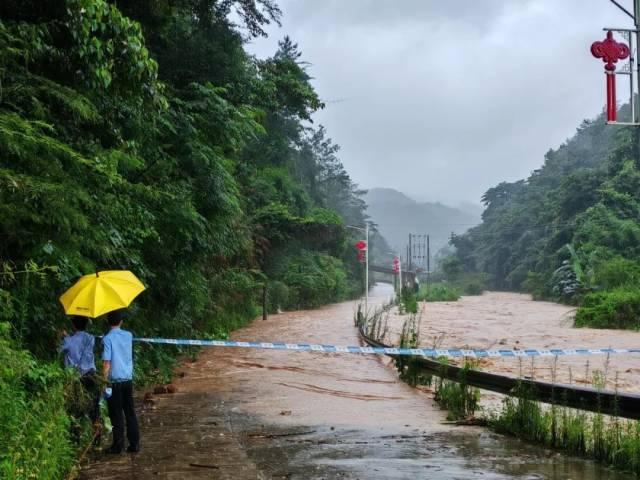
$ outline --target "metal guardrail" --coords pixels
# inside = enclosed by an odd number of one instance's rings
[[[630,419],[640,419],[640,395],[571,385],[554,383],[529,379],[522,379],[475,370],[467,370],[463,372],[464,380],[468,385],[485,390],[507,395],[517,395],[517,391],[524,391],[540,402],[559,405],[572,408]],[[415,367],[424,372],[457,382],[460,381],[463,369],[452,365],[444,365],[440,362],[422,357],[412,357]],[[360,336],[369,346],[386,348],[390,347],[367,336],[362,327],[359,327]],[[395,358],[396,354],[387,356]]]

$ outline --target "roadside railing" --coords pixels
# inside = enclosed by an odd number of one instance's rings
[[[640,419],[640,395],[603,389],[554,383],[544,381],[506,376],[472,369],[465,369],[452,365],[446,365],[436,360],[416,356],[412,358],[412,368],[416,368],[420,372],[458,382],[462,377],[467,385],[502,394],[516,396],[521,392],[525,391],[534,396],[537,401],[544,403],[551,404],[630,419]],[[362,340],[370,346],[386,348],[392,347],[368,336],[365,330],[365,326],[361,323],[358,327]],[[393,358],[398,356],[389,354]]]

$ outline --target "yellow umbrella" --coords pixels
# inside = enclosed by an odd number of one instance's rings
[[[131,271],[104,271],[83,276],[59,298],[67,314],[91,317],[95,318],[114,310],[128,307],[135,297],[145,290],[145,286],[140,281]]]

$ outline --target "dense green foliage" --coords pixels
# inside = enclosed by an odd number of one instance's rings
[[[456,301],[460,298],[460,294],[456,287],[446,283],[434,283],[429,285],[422,285],[416,295],[418,301],[436,302],[443,301]]]
[[[595,121],[585,121],[574,136],[558,149],[547,152],[543,167],[533,172],[528,179],[510,183],[502,183],[488,190],[483,197],[485,208],[482,224],[452,239],[457,251],[455,259],[465,272],[483,272],[488,274],[489,288],[529,291],[537,298],[546,298],[581,305],[578,317],[580,325],[609,326],[620,328],[637,326],[635,301],[640,271],[640,164],[633,130],[606,126],[601,115]]]
[[[590,293],[585,296],[580,308],[577,312],[575,322],[575,326],[589,326],[599,328],[610,328],[631,329],[640,330],[640,290],[636,285],[623,288],[617,288],[612,290]]]
[[[314,126],[310,118],[323,104],[313,87],[297,46],[286,37],[273,57],[259,60],[245,53],[244,42],[263,33],[266,24],[279,21],[280,12],[273,0],[11,0],[0,2],[0,320],[10,326],[11,341],[41,361],[52,361],[56,354],[56,332],[68,326],[57,299],[80,275],[104,269],[129,269],[139,276],[148,288],[128,312],[127,324],[136,334],[173,337],[222,336],[257,315],[263,284],[273,291],[270,308],[304,308],[352,297],[362,291],[362,268],[352,244],[360,237],[344,226],[367,223],[363,193],[352,181],[337,156],[338,150],[321,126]],[[44,368],[20,352],[24,373],[4,371],[0,381],[21,408],[22,397],[34,414],[47,402],[58,405],[62,380],[53,379],[40,396],[31,395],[22,379],[30,369]],[[138,346],[136,371],[142,375],[163,365],[165,372],[177,350]],[[49,415],[57,414],[51,435],[62,435],[69,418],[54,409],[42,415],[42,428],[48,428]],[[67,449],[49,457],[60,471],[35,475],[39,478],[55,478],[69,464]],[[1,422],[0,437],[6,436],[14,423]],[[33,445],[32,460],[38,462],[38,447]],[[373,227],[373,240],[383,242]],[[15,421],[27,422],[19,411]]]
[[[135,331],[187,335],[214,330],[225,316],[252,317],[262,283],[280,282],[290,291],[283,307],[304,307],[344,298],[360,290],[361,267],[350,244],[356,239],[343,224],[365,224],[365,203],[337,157],[337,148],[322,129],[309,123],[312,113],[324,106],[311,85],[296,44],[285,38],[273,58],[258,60],[245,53],[243,35],[261,34],[264,24],[279,19],[279,9],[269,0],[232,2],[61,0],[44,3],[32,1],[3,3],[0,20],[0,237],[2,319],[12,323],[14,335],[39,356],[48,356],[56,330],[65,324],[56,297],[81,274],[108,268],[132,269],[148,287],[131,316]],[[237,8],[245,27],[235,26],[227,15]]]
[[[9,338],[10,324],[1,321],[0,331],[0,479],[35,478],[44,480],[61,478],[74,462],[74,451],[70,435],[70,420],[65,410],[67,389],[72,384],[59,366],[37,363],[28,352],[14,348]]]

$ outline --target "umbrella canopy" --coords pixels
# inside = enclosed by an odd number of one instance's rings
[[[128,307],[131,303],[145,288],[138,278],[131,271],[104,271],[83,276],[59,298],[64,308],[66,314],[84,316],[95,318],[114,310]]]

